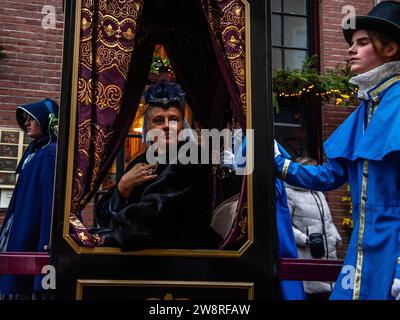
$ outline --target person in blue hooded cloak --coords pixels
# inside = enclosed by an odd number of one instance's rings
[[[365,16],[353,16],[357,28],[348,28],[352,21],[346,21],[343,28],[344,37],[350,46],[348,52],[351,71],[358,74],[349,81],[359,87],[358,96],[361,100],[361,104],[328,139],[324,144],[327,161],[320,166],[300,165],[279,154],[278,146],[275,144],[275,164],[278,175],[289,184],[299,187],[323,191],[336,189],[345,183],[349,183],[352,197],[352,211],[354,226],[343,267],[332,292],[331,299],[350,300],[364,300],[368,299],[381,300],[400,299],[400,105],[400,3],[393,1],[386,1],[378,4]]]
[[[5,216],[4,222],[0,231],[0,252],[44,252],[49,243],[51,222],[55,164],[58,121],[58,104],[48,98],[38,102],[17,107],[16,114],[17,121],[22,130],[26,132],[29,137],[33,139],[24,153],[17,167],[16,172],[19,176]],[[0,275],[0,292],[2,299],[30,299],[43,291],[41,284],[42,276],[30,276]]]

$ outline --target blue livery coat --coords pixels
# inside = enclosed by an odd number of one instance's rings
[[[287,197],[285,188],[283,182],[277,178],[275,180],[275,190],[276,200],[275,204],[276,208],[276,218],[278,241],[278,256],[281,258],[298,258],[296,243],[294,237],[289,209],[287,203]],[[281,295],[284,300],[305,300],[305,295],[302,281],[282,280],[280,283]],[[246,138],[244,138],[240,152],[241,152],[244,157],[246,153]],[[290,157],[288,153],[279,145],[280,152],[287,157]],[[244,167],[246,163],[239,165]],[[237,161],[237,163],[241,163],[243,161]]]

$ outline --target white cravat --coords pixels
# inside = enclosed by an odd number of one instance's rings
[[[385,79],[400,73],[400,61],[391,61],[357,76],[352,77],[349,81],[350,83],[358,86],[359,88],[358,94],[358,98],[366,100],[370,99],[368,98],[368,92],[375,86]]]

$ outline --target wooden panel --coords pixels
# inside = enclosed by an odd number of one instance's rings
[[[279,259],[279,279],[284,280],[292,280],[315,281],[336,281],[341,269],[343,264],[343,260],[325,260],[313,259],[309,260],[305,259],[286,259]]]
[[[0,253],[0,274],[26,275],[32,275],[41,274],[42,267],[49,264],[50,258],[49,254],[45,253],[29,253],[20,252],[16,253]]]

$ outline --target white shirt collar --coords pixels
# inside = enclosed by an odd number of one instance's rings
[[[359,87],[358,98],[366,100],[370,99],[369,98],[368,93],[371,89],[384,80],[393,76],[400,73],[400,61],[391,61],[357,76],[352,77],[349,82]]]

